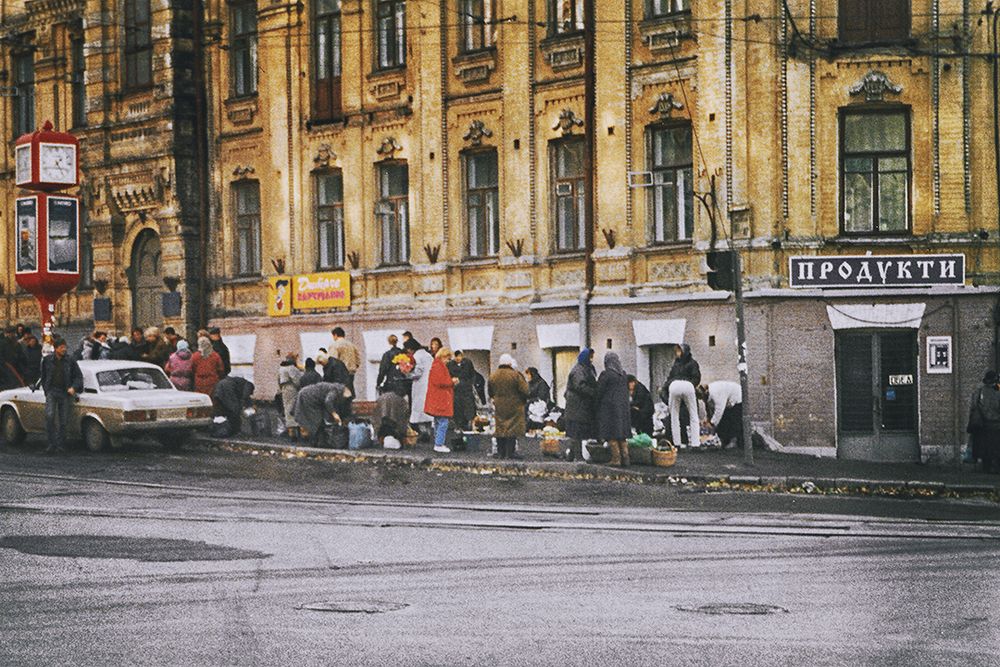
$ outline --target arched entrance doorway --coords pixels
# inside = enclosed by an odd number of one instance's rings
[[[163,290],[160,242],[158,235],[153,230],[145,230],[138,235],[133,246],[130,278],[132,298],[133,327],[137,326],[142,327],[159,326],[162,322],[161,294]]]

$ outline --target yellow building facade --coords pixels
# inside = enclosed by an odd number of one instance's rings
[[[344,327],[368,360],[358,392],[373,399],[375,370],[389,333],[407,331],[468,351],[480,370],[506,351],[554,382],[557,394],[583,337],[599,351],[618,350],[640,381],[661,385],[675,345],[690,344],[707,380],[736,378],[732,295],[708,274],[726,263],[714,253],[735,246],[742,256],[747,291],[751,393],[747,400],[759,430],[792,447],[861,458],[953,458],[965,396],[994,356],[998,229],[989,42],[975,9],[962,0],[862,1],[628,0],[596,4],[595,29],[596,97],[594,128],[586,128],[583,0],[310,0],[302,4],[206,0],[187,35],[183,15],[166,3],[151,7],[154,85],[143,98],[118,92],[130,17],[126,9],[87,0],[69,22],[44,17],[24,5],[7,6],[6,35],[51,30],[32,42],[55,55],[35,60],[36,117],[69,117],[72,82],[56,70],[70,56],[74,28],[85,36],[87,116],[84,193],[100,191],[89,203],[94,275],[107,281],[114,329],[165,321],[189,330],[210,321],[233,341],[237,371],[253,376],[261,397],[275,394],[277,363],[290,350],[312,356],[336,324]],[[860,282],[847,291],[790,287],[789,258],[862,256],[963,254],[965,285],[904,287]],[[342,271],[350,274],[350,309],[270,317],[271,277]],[[866,372],[879,410],[859,420],[848,399],[859,387],[839,349],[871,350]],[[588,292],[585,246],[585,132],[594,134],[594,284]],[[158,318],[155,281],[174,276],[183,306],[173,318]],[[951,336],[952,373],[927,372],[928,337]],[[68,324],[88,320],[92,294],[86,291],[66,297]],[[30,299],[6,290],[9,319],[30,318]],[[136,270],[154,234],[164,250],[155,271]],[[913,347],[896,374],[888,350]],[[913,376],[911,384],[887,393],[887,376]],[[116,137],[131,161],[116,162]],[[11,73],[17,49],[4,46]],[[901,328],[909,339],[879,338]],[[933,396],[954,397],[932,411]],[[10,166],[2,187],[12,193]],[[176,62],[194,69],[179,77]],[[12,268],[0,258],[12,287]]]

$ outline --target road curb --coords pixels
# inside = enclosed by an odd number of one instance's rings
[[[356,451],[323,449],[237,439],[222,439],[199,437],[192,441],[193,445],[206,448],[260,455],[374,465],[401,466],[439,472],[451,472],[489,476],[513,476],[570,480],[591,480],[646,484],[661,484],[704,489],[708,491],[730,490],[734,491],[815,495],[872,496],[900,498],[976,498],[1000,503],[1000,487],[976,484],[946,484],[942,482],[789,476],[774,476],[691,474],[614,468],[604,465],[555,461],[526,461],[474,460],[398,450],[369,449]]]

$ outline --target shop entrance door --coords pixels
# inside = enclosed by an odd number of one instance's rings
[[[838,458],[887,462],[910,462],[919,460],[917,409],[917,383],[918,355],[916,331],[907,330],[886,332],[846,332],[837,334],[836,343],[838,417]]]
[[[161,326],[163,317],[161,302],[163,287],[161,268],[160,240],[157,234],[151,230],[144,230],[138,237],[133,247],[131,271],[131,288],[133,300],[133,326],[144,327]]]

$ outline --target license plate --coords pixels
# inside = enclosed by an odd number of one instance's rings
[[[186,419],[187,415],[187,408],[178,408],[176,409],[172,409],[158,410],[158,418],[162,420],[179,420]]]

